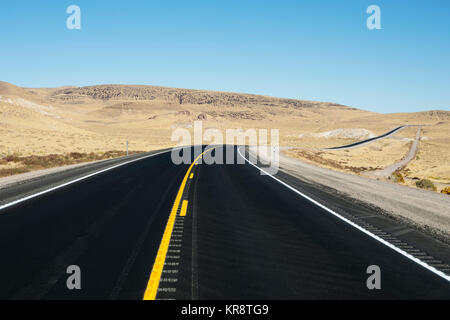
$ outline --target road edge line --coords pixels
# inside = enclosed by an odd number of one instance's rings
[[[67,182],[45,190],[39,192],[19,199],[13,201],[2,205],[0,205],[0,211],[26,201],[51,192],[67,186],[86,179],[99,174],[109,171],[118,167],[138,161],[142,160],[168,152],[172,152],[172,149],[160,152],[149,155],[136,159],[135,159],[122,163],[100,170],[73,180]],[[180,149],[182,148],[177,148]]]
[[[444,279],[450,282],[450,276],[421,260],[417,258],[387,241],[381,238],[369,231],[332,210],[315,200],[304,194],[288,184],[274,176],[269,173],[263,169],[252,163],[241,153],[241,146],[238,150],[239,155],[247,162],[259,170],[272,178],[286,187],[330,213],[350,225],[376,240],[397,252],[407,258]]]

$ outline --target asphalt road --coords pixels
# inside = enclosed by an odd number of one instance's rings
[[[353,143],[341,146],[328,148],[324,148],[324,149],[331,150],[346,149],[353,148],[359,146],[365,145],[372,142],[385,138],[389,136],[406,127],[407,126],[399,126],[381,135],[367,139]]]
[[[163,257],[163,267],[157,276],[157,299],[390,299],[394,298],[433,299],[450,299],[450,282],[346,222],[270,177],[263,175],[251,164],[208,165],[204,163],[193,166],[187,177],[190,166],[173,164],[169,153],[161,153],[92,176],[0,210],[0,299],[142,299],[150,286],[150,277],[157,273],[157,257]],[[0,192],[0,203],[4,205],[58,184],[58,177],[63,184],[70,180],[70,172],[31,186],[26,183]],[[81,268],[81,290],[68,290],[66,283],[68,276],[66,270],[72,264]],[[366,268],[377,264],[381,270],[381,290],[368,290]],[[354,210],[368,210],[342,199],[323,196],[322,203]],[[73,173],[76,178],[102,169],[97,167]],[[314,192],[313,186],[303,185],[301,191]],[[164,248],[163,234],[168,235],[168,247]],[[177,207],[177,194],[183,195]],[[181,201],[186,202],[184,217]]]

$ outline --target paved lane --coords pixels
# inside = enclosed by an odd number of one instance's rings
[[[257,299],[284,298],[289,299],[358,298],[450,298],[449,282],[439,277],[339,219],[288,189],[267,176],[261,176],[257,168],[247,165],[223,165],[203,166],[198,179],[195,205],[196,225],[196,269],[199,299],[222,299],[226,298]],[[382,290],[368,290],[366,286],[366,268],[370,265],[379,265],[382,273]]]
[[[3,210],[0,215],[0,249],[2,262],[0,266],[0,298],[56,298],[60,299],[81,298],[127,298],[140,299],[145,289],[150,266],[152,265],[169,210],[186,166],[182,165],[178,166],[172,164],[169,152],[123,166]],[[66,267],[73,264],[79,265],[82,271],[82,290],[69,291],[66,287]]]
[[[142,299],[151,285],[151,274],[157,274],[156,299],[241,299],[428,298],[450,299],[450,287],[447,281],[377,241],[267,176],[260,175],[259,170],[250,164],[210,165],[174,165],[168,152],[122,166],[4,209],[0,211],[0,298],[65,299]],[[365,214],[377,214],[352,202],[318,192],[312,186],[302,182],[300,191],[319,195],[323,204]],[[82,269],[82,290],[68,290],[66,286],[66,267],[77,264]],[[382,290],[368,290],[366,286],[368,265],[378,265],[381,269]]]

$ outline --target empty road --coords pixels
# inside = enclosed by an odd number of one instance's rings
[[[101,165],[93,165],[0,190],[0,299],[299,299],[450,299],[450,283],[447,276],[426,263],[409,256],[401,250],[342,218],[328,206],[372,214],[371,210],[337,197],[328,197],[307,184],[301,184],[302,189],[289,187],[295,179],[289,176],[274,178],[262,174],[253,164],[173,164],[170,152],[147,154],[145,159],[131,158]],[[368,276],[366,269],[372,265],[380,266],[381,273],[381,290],[368,290],[366,283]],[[81,289],[68,290],[67,283],[67,268],[72,265],[80,266],[81,274]],[[303,192],[317,195],[316,200],[305,197]],[[236,148],[232,148],[236,159],[241,156]],[[212,154],[217,150],[207,150]]]
[[[400,130],[408,126],[399,126],[381,135],[360,141],[345,145],[336,147],[324,148],[326,150],[332,150],[349,149],[359,147],[373,142],[390,136],[394,134]]]

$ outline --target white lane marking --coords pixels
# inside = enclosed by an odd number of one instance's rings
[[[82,177],[78,178],[45,190],[16,200],[0,206],[0,211],[12,206],[42,195],[64,187],[72,184],[86,179],[104,172],[106,172],[121,166],[138,161],[151,157],[172,151],[172,149],[166,151],[160,152],[153,154],[140,158],[132,160],[100,170]]]
[[[242,147],[237,149],[239,154],[247,162],[256,168],[283,185],[306,199],[342,220],[352,226],[376,240],[387,246],[402,255],[437,275],[446,280],[450,282],[450,277],[443,272],[430,265],[399,248],[381,238],[337,213],[318,202],[277,178],[249,161],[246,157],[242,155],[241,151]]]

